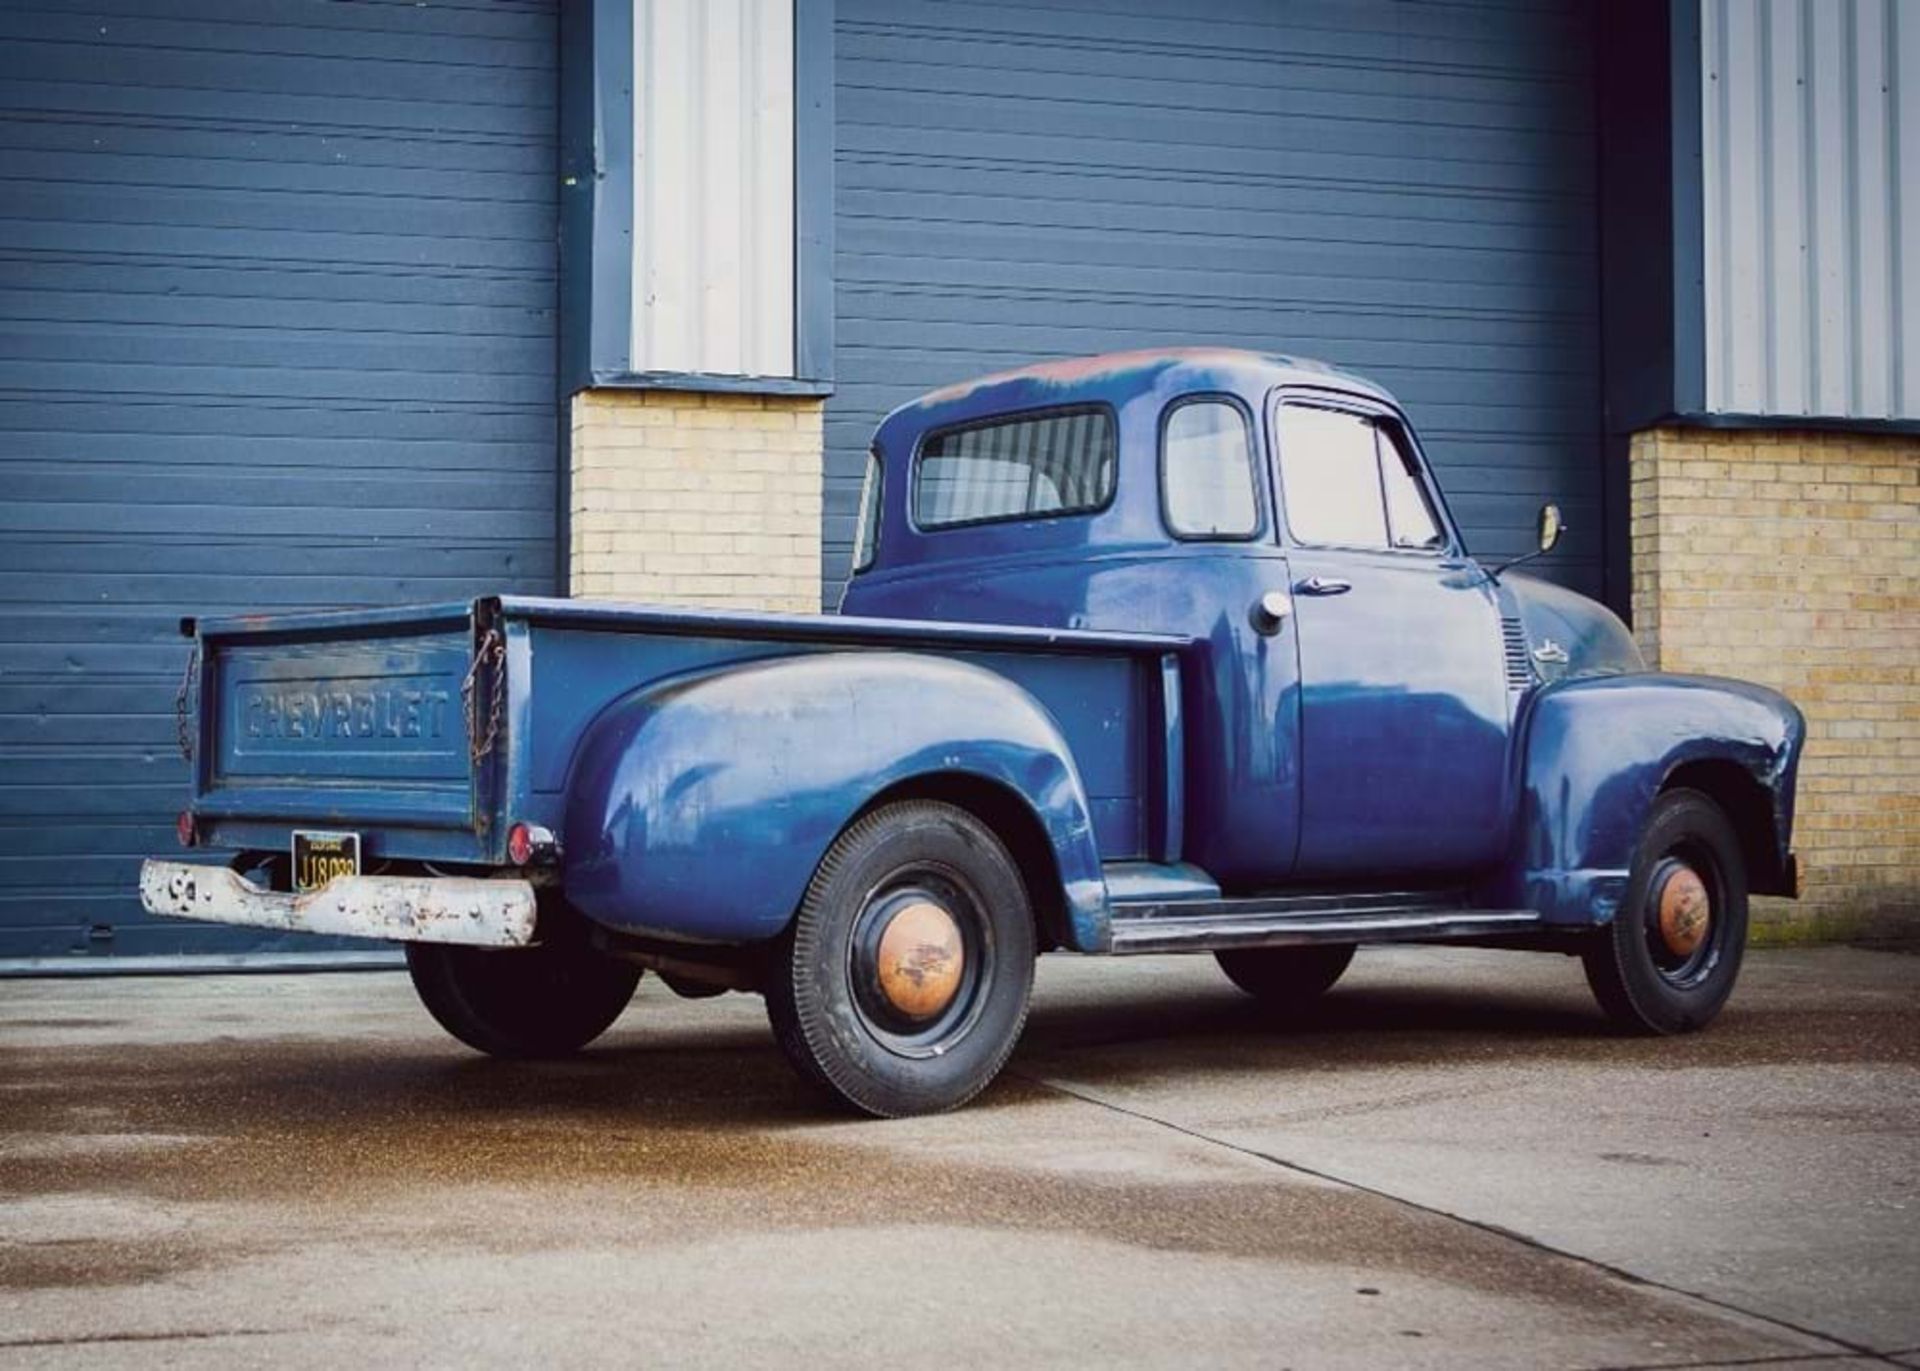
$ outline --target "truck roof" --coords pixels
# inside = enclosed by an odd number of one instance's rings
[[[1127,351],[1035,363],[940,388],[892,411],[875,434],[884,450],[895,450],[889,439],[999,413],[1085,403],[1120,404],[1147,391],[1163,390],[1169,395],[1206,390],[1259,394],[1280,385],[1333,387],[1393,403],[1391,395],[1373,382],[1320,361],[1281,354],[1226,347],[1187,347]]]

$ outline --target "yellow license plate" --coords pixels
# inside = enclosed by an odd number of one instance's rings
[[[358,875],[360,870],[360,836],[354,833],[295,831],[292,836],[292,864],[293,886],[296,892],[316,890],[338,877]]]

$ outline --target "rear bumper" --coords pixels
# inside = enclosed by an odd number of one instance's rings
[[[534,940],[537,910],[533,887],[528,881],[463,877],[387,876],[341,877],[319,890],[296,895],[266,890],[225,867],[147,860],[142,866],[140,888],[144,909],[158,915],[280,930],[382,939],[504,948],[529,946]]]

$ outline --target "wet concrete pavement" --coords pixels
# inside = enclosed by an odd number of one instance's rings
[[[825,1115],[778,1058],[756,999],[683,1002],[652,981],[597,1048],[562,1065],[489,1063],[438,1034],[400,974],[0,983],[0,1365],[734,1365],[898,1357],[931,1364],[1592,1367],[1920,1365],[1920,957],[1822,948],[1757,954],[1729,1011],[1708,1035],[1655,1043],[1610,1036],[1571,961],[1511,953],[1368,951],[1319,1012],[1299,1023],[1268,1022],[1204,960],[1044,961],[1029,1034],[1007,1077],[970,1110],[937,1118],[872,1125]]]

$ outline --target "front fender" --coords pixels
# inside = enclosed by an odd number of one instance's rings
[[[566,811],[564,877],[568,900],[593,920],[613,928],[683,939],[735,943],[771,938],[785,928],[825,850],[850,819],[884,789],[918,777],[969,774],[1013,791],[1029,806],[1051,841],[1075,944],[1097,942],[1106,917],[1106,895],[1086,794],[1065,741],[1048,712],[1022,688],[983,668],[939,657],[899,652],[835,652],[735,665],[647,686],[607,708],[585,732],[571,770]]]
[[[1557,923],[1610,922],[1624,895],[1633,853],[1654,798],[1677,768],[1695,762],[1730,762],[1750,774],[1772,797],[1774,836],[1783,860],[1791,829],[1795,779],[1805,728],[1800,711],[1785,697],[1764,687],[1727,679],[1654,673],[1574,678],[1542,690],[1528,708],[1521,772],[1517,899]]]

